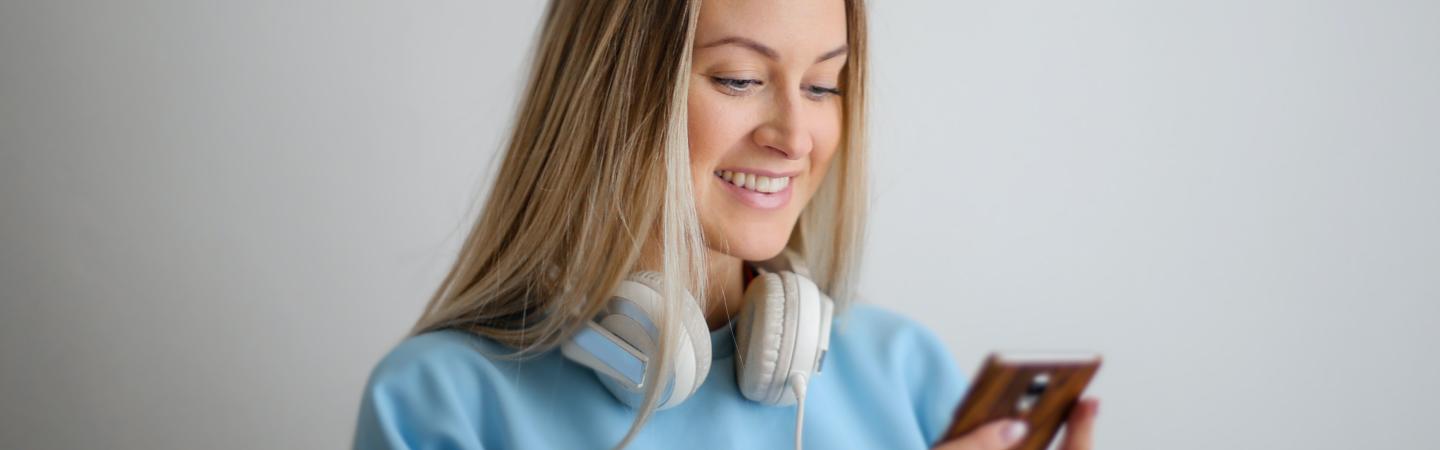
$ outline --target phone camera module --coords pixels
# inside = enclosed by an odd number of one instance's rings
[[[1024,393],[1016,404],[1017,410],[1021,413],[1028,413],[1038,401],[1047,389],[1051,381],[1051,377],[1049,373],[1042,372],[1035,375],[1031,380]]]

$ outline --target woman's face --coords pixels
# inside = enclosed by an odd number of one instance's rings
[[[842,100],[838,91],[841,73],[847,58],[847,33],[844,0],[705,0],[702,7],[696,32],[688,105],[690,153],[699,218],[710,249],[752,262],[776,256],[784,247],[801,211],[816,192],[836,151],[842,130]]]

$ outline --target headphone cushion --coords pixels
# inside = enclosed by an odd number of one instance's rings
[[[737,381],[742,393],[746,398],[759,402],[766,402],[777,380],[776,372],[780,363],[786,318],[786,298],[783,280],[778,273],[765,273],[756,277],[745,291],[746,305],[736,329],[739,348],[737,368],[740,372]]]

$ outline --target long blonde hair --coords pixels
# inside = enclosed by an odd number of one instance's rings
[[[636,268],[646,243],[659,238],[666,298],[681,298],[686,288],[701,302],[705,301],[705,246],[692,193],[686,116],[691,56],[700,0],[553,0],[547,9],[528,82],[504,156],[485,205],[451,268],[411,331],[411,335],[447,328],[462,329],[516,349],[514,356],[536,355],[553,349],[601,310],[620,281]],[[862,0],[846,0],[849,54],[842,78],[844,124],[839,155],[810,204],[805,208],[787,245],[805,257],[817,285],[834,299],[841,312],[852,302],[862,243],[867,195],[864,150],[866,23]],[[654,411],[668,373],[659,370],[621,447],[632,439]],[[659,323],[663,337],[654,367],[667,367],[681,309],[668,305]]]

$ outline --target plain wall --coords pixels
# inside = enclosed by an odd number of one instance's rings
[[[1108,358],[1092,392],[1104,397],[1097,449],[1272,449],[1435,448],[1440,365],[1440,129],[1440,3],[1423,1],[872,1],[874,205],[862,286],[866,299],[917,319],[940,334],[966,369],[991,349],[1093,348]],[[507,128],[543,4],[537,1],[488,2],[266,1],[239,2],[0,1],[0,444],[7,448],[338,448],[349,444],[363,383],[372,365],[408,328],[452,259],[473,215]]]

